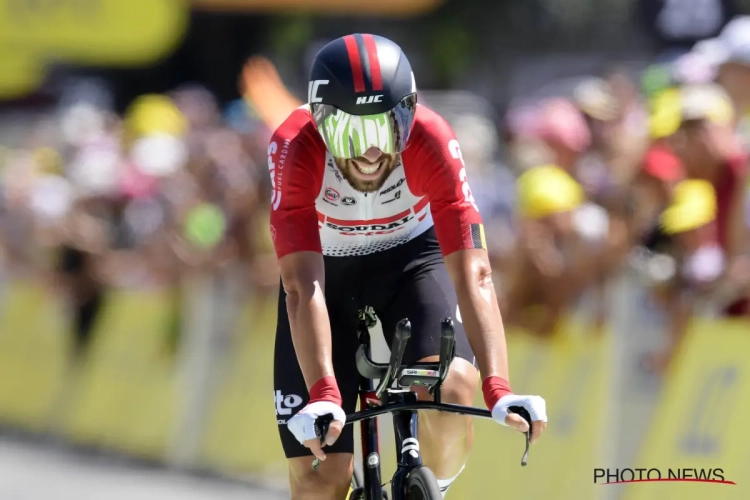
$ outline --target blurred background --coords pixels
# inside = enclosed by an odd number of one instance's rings
[[[285,465],[272,410],[272,363],[279,273],[268,230],[269,181],[266,150],[271,131],[304,100],[311,57],[329,40],[353,32],[374,32],[398,42],[408,55],[416,75],[420,101],[441,113],[455,128],[485,226],[507,332],[513,389],[547,398],[550,424],[544,439],[532,449],[529,467],[520,468],[523,438],[490,422],[478,422],[476,452],[448,498],[614,499],[687,498],[750,498],[747,416],[750,412],[750,201],[747,178],[750,135],[750,20],[750,0],[381,0],[361,3],[342,0],[2,0],[0,9],[0,497],[10,499],[287,498]],[[678,484],[594,485],[594,468],[720,468],[737,486]],[[394,468],[392,452],[385,452],[386,475]],[[384,445],[393,442],[384,420]]]

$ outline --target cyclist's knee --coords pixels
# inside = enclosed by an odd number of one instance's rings
[[[293,458],[289,460],[290,484],[292,495],[292,500],[337,500],[345,497],[349,488],[352,471],[352,454],[344,453],[329,454],[316,472],[312,468],[313,457],[305,457]]]
[[[447,378],[443,385],[441,392],[442,400],[447,403],[459,404],[470,406],[473,404],[474,397],[478,388],[478,382],[479,378],[477,369],[468,361],[461,358],[456,358],[451,365],[451,369]]]
[[[449,373],[441,388],[441,398],[442,402],[469,406],[473,404],[474,396],[478,388],[478,372],[476,368],[466,360],[461,358],[455,358],[451,365]],[[424,387],[415,388],[420,400],[430,400],[433,398]],[[438,359],[426,358],[424,361],[434,362]]]

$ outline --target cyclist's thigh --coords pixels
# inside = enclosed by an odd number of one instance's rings
[[[398,284],[398,292],[384,307],[380,314],[387,343],[391,343],[397,322],[404,318],[408,318],[411,324],[411,336],[408,342],[404,359],[405,364],[412,363],[427,357],[440,355],[441,321],[448,316],[453,319],[456,343],[456,355],[474,364],[475,358],[467,338],[458,309],[457,297],[443,260],[432,258],[416,259],[414,265],[410,266]]]
[[[308,403],[309,397],[306,384],[297,360],[297,355],[293,344],[286,305],[286,294],[280,286],[278,306],[278,317],[275,346],[274,363],[274,382],[275,404],[278,428],[283,448],[287,458],[312,456],[310,451],[298,442],[286,427],[287,421]],[[355,358],[358,341],[356,333],[357,321],[356,309],[352,303],[327,297],[331,325],[334,369],[343,401],[343,409],[347,414],[356,411],[358,381]],[[353,437],[352,426],[346,426],[341,436],[333,446],[325,448],[327,453],[353,453]]]

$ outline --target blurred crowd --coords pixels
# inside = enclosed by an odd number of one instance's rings
[[[596,322],[603,324],[611,285],[625,265],[634,270],[667,315],[667,342],[663,351],[644,359],[644,368],[661,373],[673,358],[692,318],[699,314],[739,317],[749,314],[748,191],[747,174],[749,138],[746,115],[750,101],[750,17],[732,19],[717,38],[699,42],[692,50],[650,67],[636,78],[616,69],[606,74],[582,79],[572,90],[557,97],[520,105],[509,112],[505,128],[511,168],[517,172],[517,245],[499,264],[504,271],[504,317],[507,323],[521,325],[540,334],[553,333],[568,310],[588,291],[596,298]]]
[[[587,76],[557,96],[515,101],[488,127],[484,116],[445,115],[456,130],[485,223],[505,323],[541,336],[555,335],[566,316],[586,297],[593,297],[593,332],[606,327],[612,285],[625,268],[635,270],[668,315],[669,342],[663,351],[644,360],[644,368],[663,372],[676,351],[692,316],[708,311],[728,317],[749,314],[750,270],[747,173],[750,122],[744,117],[750,107],[750,18],[735,18],[716,39],[702,41],[691,50],[636,75],[616,68],[606,74]],[[167,93],[139,96],[122,115],[114,112],[105,85],[91,79],[69,87],[54,108],[0,119],[0,261],[1,272],[14,278],[46,280],[69,300],[78,352],[86,346],[108,287],[177,287],[186,274],[230,272],[241,279],[245,293],[271,294],[279,280],[268,229],[269,181],[265,154],[270,133],[301,101],[289,93],[269,60],[251,57],[240,76],[239,92],[243,97],[222,108],[208,89],[188,84]]]
[[[178,290],[185,276],[231,273],[246,283],[245,293],[265,293],[277,284],[272,245],[267,234],[267,212],[269,185],[266,164],[266,151],[271,132],[244,98],[230,103],[223,110],[209,90],[198,85],[186,85],[164,94],[146,94],[135,99],[121,116],[113,111],[107,87],[99,80],[82,80],[68,87],[56,107],[5,118],[0,143],[0,266],[8,279],[39,280],[60,292],[69,308],[75,355],[83,353],[90,342],[107,290],[112,287],[160,287]],[[179,315],[179,293],[175,293],[176,311]]]

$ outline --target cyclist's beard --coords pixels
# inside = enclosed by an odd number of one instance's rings
[[[378,177],[370,180],[366,180],[359,177],[353,160],[334,158],[337,166],[344,177],[355,190],[366,193],[375,192],[379,190],[384,184],[398,162],[398,156],[383,155],[378,161],[383,163],[379,168]]]

